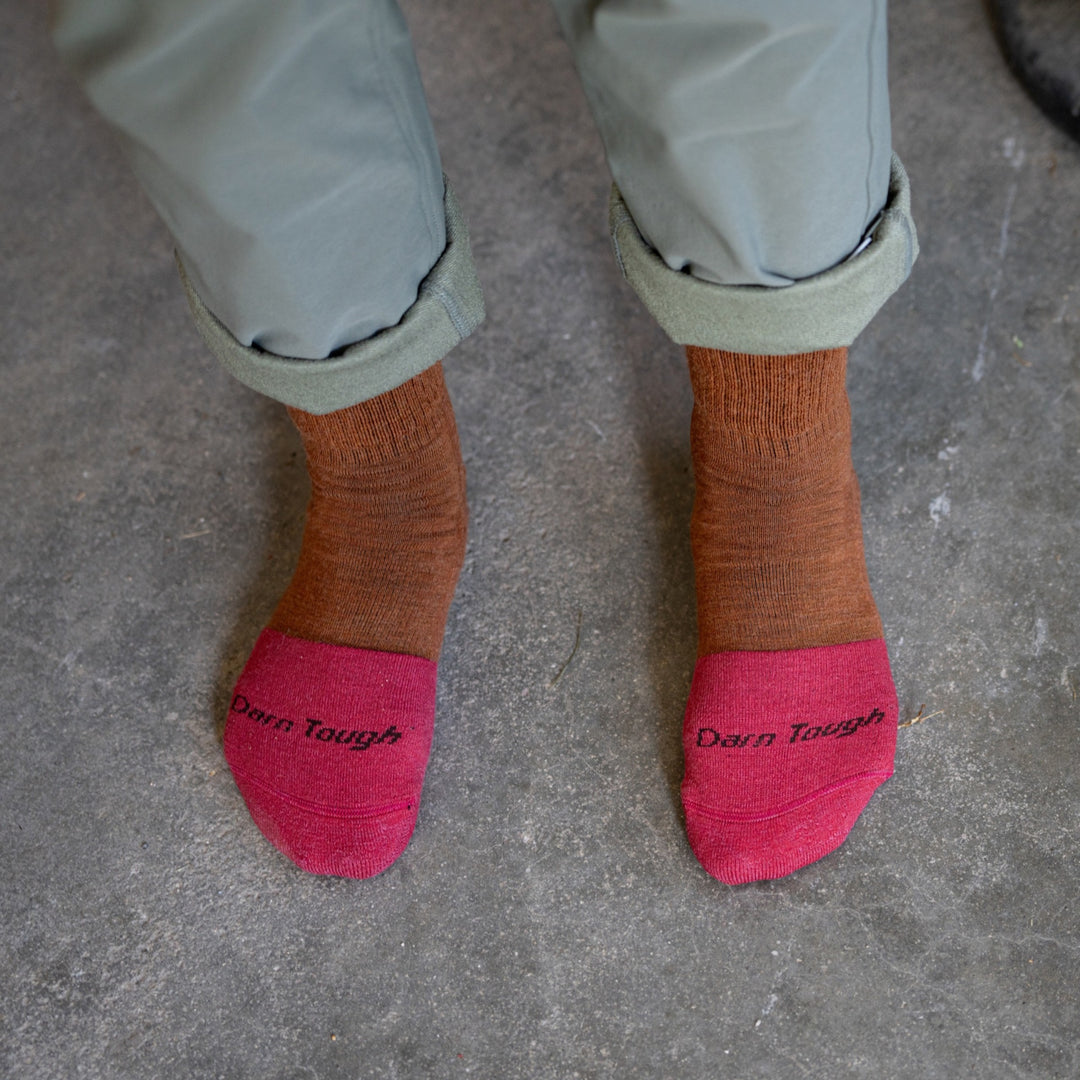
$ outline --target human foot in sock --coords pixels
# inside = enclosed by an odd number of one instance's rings
[[[290,409],[305,446],[313,488],[297,570],[236,685],[225,730],[225,755],[254,820],[269,840],[305,870],[360,879],[381,872],[402,853],[413,831],[433,730],[436,665],[451,599],[464,556],[467,515],[464,476],[453,413],[439,364],[395,389],[349,408],[321,416]]]
[[[785,356],[754,356],[693,347],[687,350],[694,395],[691,442],[695,476],[695,501],[691,527],[698,609],[699,653],[684,724],[685,776],[682,791],[690,844],[707,872],[729,884],[781,877],[822,857],[843,842],[874,790],[892,773],[897,724],[897,704],[879,617],[871,594],[864,561],[858,487],[850,457],[850,418],[845,386],[846,349]]]

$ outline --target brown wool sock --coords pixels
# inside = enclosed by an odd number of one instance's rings
[[[892,774],[898,708],[879,617],[870,592],[864,560],[858,488],[851,461],[849,408],[845,390],[846,349],[781,356],[757,356],[691,347],[688,352],[695,402],[691,429],[696,498],[691,527],[698,601],[699,653],[683,728],[685,767],[682,791],[689,843],[706,871],[730,885],[781,877],[827,855],[842,843],[876,788]]]
[[[467,513],[464,474],[454,417],[440,364],[436,364],[397,388],[357,405],[324,415],[288,410],[303,439],[313,489],[296,573],[272,617],[269,627],[286,635],[334,645],[418,656],[435,661],[440,651],[449,606],[464,557]]]
[[[694,396],[691,440],[695,479],[695,502],[691,527],[699,623],[699,655],[738,650],[787,650],[881,638],[883,629],[870,591],[864,558],[858,486],[850,455],[850,412],[845,388],[846,348],[785,356],[756,356],[690,346],[687,351]]]

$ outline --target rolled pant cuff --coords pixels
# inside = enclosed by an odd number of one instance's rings
[[[210,350],[237,379],[256,390],[286,404],[316,414],[329,413],[389,391],[442,359],[450,350],[479,326],[485,315],[483,297],[472,256],[464,217],[448,183],[445,190],[446,246],[438,261],[420,284],[418,297],[396,324],[325,359],[306,359],[280,356],[259,347],[242,345],[198,297],[178,256],[180,274],[197,328]]]
[[[895,290],[907,279],[918,252],[918,241],[910,210],[910,190],[907,175],[897,155],[893,155],[887,204],[872,230],[872,242],[856,255],[822,273],[787,286],[723,285],[710,283],[669,267],[642,237],[617,188],[613,188],[610,207],[610,226],[615,255],[624,276],[659,324],[676,343],[763,355],[782,355],[850,345]]]

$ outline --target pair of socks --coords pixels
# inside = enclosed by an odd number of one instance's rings
[[[684,725],[685,774],[683,796],[689,842],[706,871],[729,885],[780,877],[822,857],[842,843],[872,793],[891,773],[897,723],[896,697],[863,557],[858,488],[850,458],[850,422],[845,386],[846,349],[769,358],[690,347],[687,351],[695,399],[691,436],[696,488],[691,537],[697,582],[699,649]],[[298,569],[236,685],[225,730],[225,755],[255,821],[270,841],[308,872],[361,878],[379,873],[402,853],[413,831],[432,736],[436,666],[449,605],[464,556],[466,513],[463,465],[440,364],[386,394],[322,417],[291,410],[307,451],[312,493]]]

